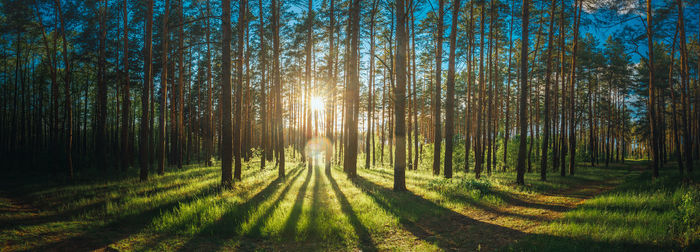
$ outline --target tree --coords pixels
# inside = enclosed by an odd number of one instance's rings
[[[148,108],[150,103],[149,100],[149,92],[152,85],[152,42],[153,10],[153,0],[148,0],[147,2],[145,38],[144,49],[144,85],[141,98],[142,104],[142,113],[140,125],[140,148],[141,156],[139,160],[140,164],[140,180],[145,182],[148,178],[148,174],[150,161],[150,147],[148,143],[150,138],[149,129],[149,112]]]
[[[280,52],[279,29],[279,8],[277,0],[271,0],[272,23],[273,43],[273,84],[275,88],[276,97],[275,98],[276,119],[275,123],[276,131],[276,149],[278,160],[278,177],[285,177],[285,166],[284,143],[284,136],[282,122],[282,114],[281,91],[282,86],[280,77],[279,62]]]
[[[221,129],[222,141],[221,145],[222,169],[222,186],[225,188],[231,188],[233,184],[232,177],[232,167],[233,143],[232,134],[233,130],[232,126],[231,109],[231,55],[231,19],[230,0],[222,0],[222,49],[222,87],[220,105],[221,115]]]
[[[352,0],[348,28],[350,39],[349,55],[346,61],[347,67],[347,85],[345,94],[346,102],[346,112],[345,121],[347,132],[347,140],[344,152],[344,167],[349,177],[355,177],[356,175],[358,140],[358,122],[357,118],[359,114],[359,86],[358,61],[359,31],[359,22],[360,0]]]
[[[328,87],[329,85],[328,99],[326,103],[326,109],[327,113],[332,113],[336,110],[334,106],[335,100],[335,90],[336,84],[335,71],[335,54],[334,39],[335,17],[334,11],[335,5],[334,0],[330,0],[330,5],[329,16],[330,20],[329,25],[329,47],[328,62],[329,80]],[[333,147],[333,124],[333,116],[326,115],[326,136],[330,143],[326,146],[325,159],[325,169],[327,173],[330,173]]]
[[[163,25],[161,37],[161,41],[162,53],[161,58],[162,62],[161,83],[161,95],[160,112],[158,129],[159,133],[158,134],[159,138],[158,143],[158,171],[159,175],[163,175],[165,171],[166,161],[166,127],[167,104],[167,100],[168,60],[168,44],[169,40],[168,27],[169,10],[170,6],[170,0],[165,0],[165,12],[163,15]]]
[[[681,72],[680,70],[681,78],[681,90],[682,110],[684,141],[685,163],[686,161],[685,167],[687,167],[689,173],[692,171],[693,163],[692,147],[691,143],[693,138],[691,133],[690,124],[691,123],[688,116],[690,113],[690,100],[689,95],[690,91],[689,82],[688,56],[686,42],[686,38],[684,18],[683,0],[677,0],[678,14],[678,21],[680,37]],[[681,162],[684,160],[679,160],[677,161]]]
[[[64,81],[65,87],[64,91],[65,101],[65,108],[67,120],[66,133],[66,165],[70,178],[73,178],[72,143],[73,123],[71,119],[73,114],[72,111],[72,101],[70,92],[71,86],[71,63],[69,59],[68,49],[65,28],[64,15],[61,9],[61,4],[60,0],[56,0],[56,5],[61,27],[61,33],[63,44],[63,57],[65,66],[64,77]]]
[[[237,87],[235,91],[235,120],[233,131],[233,151],[235,160],[234,177],[235,180],[241,180],[242,167],[241,156],[241,140],[243,120],[242,107],[242,99],[244,76],[243,78],[244,55],[244,50],[245,28],[247,25],[247,0],[241,0],[239,5],[238,26],[237,72]]]
[[[96,165],[100,167],[104,168],[106,163],[105,159],[106,159],[107,134],[106,130],[107,110],[107,90],[105,73],[106,75],[106,53],[105,49],[106,45],[106,34],[107,30],[106,23],[107,16],[106,18],[107,1],[100,1],[99,18],[100,29],[99,38],[98,63],[98,76],[97,78],[98,86],[96,108],[96,130],[95,137]]]
[[[184,71],[184,28],[185,24],[184,11],[184,0],[180,0],[179,7],[180,22],[178,32],[178,75],[177,86],[175,90],[176,101],[172,101],[177,105],[174,106],[177,112],[175,116],[176,118],[175,129],[175,158],[178,169],[182,169],[182,157],[184,140],[183,135],[184,128],[183,121],[184,99],[184,95],[183,90],[185,74]]]
[[[571,70],[570,79],[571,83],[570,87],[569,120],[569,145],[570,156],[569,161],[569,171],[570,175],[575,175],[576,148],[576,135],[575,131],[576,125],[575,111],[576,83],[576,57],[578,46],[578,40],[579,28],[582,5],[582,0],[578,0],[574,2],[574,34],[573,41]]]
[[[305,132],[305,138],[302,146],[309,142],[312,137],[312,110],[310,102],[312,79],[311,73],[312,69],[311,65],[312,57],[311,52],[314,45],[313,38],[313,25],[314,21],[313,8],[313,0],[308,0],[308,8],[307,33],[305,49],[306,56],[305,59],[306,66],[305,73],[305,89],[306,93],[305,98],[306,113]],[[310,172],[313,167],[313,156],[309,156],[308,168]],[[305,155],[302,151],[302,160]]]
[[[394,163],[394,183],[393,187],[395,191],[406,191],[405,178],[406,155],[405,120],[405,103],[406,95],[405,91],[406,85],[406,50],[407,46],[406,21],[406,14],[404,1],[396,1],[396,20],[397,25],[396,32],[396,42],[397,46],[396,55],[396,86],[394,89],[394,102],[395,112],[394,117],[396,121],[394,131],[396,138],[396,160]]]
[[[129,116],[131,101],[130,96],[129,61],[128,15],[128,9],[127,0],[123,0],[123,28],[124,32],[123,39],[124,43],[123,48],[124,50],[122,63],[123,65],[123,99],[122,117],[121,140],[121,167],[122,171],[126,171],[128,167],[130,158],[129,145],[129,130],[130,120]]]
[[[516,167],[517,171],[517,175],[516,182],[520,185],[524,185],[524,179],[527,137],[527,108],[528,104],[527,100],[529,87],[528,89],[528,51],[529,31],[528,27],[529,21],[529,0],[523,0],[522,11],[522,27],[521,44],[520,80],[519,123],[520,134],[519,139],[519,147],[517,165]]]
[[[542,143],[541,165],[540,166],[541,174],[540,178],[542,181],[546,181],[546,176],[548,160],[548,155],[550,128],[550,92],[551,70],[552,53],[554,45],[553,43],[554,25],[554,20],[556,5],[556,0],[552,0],[550,7],[550,22],[548,38],[548,44],[546,60],[545,88],[544,119],[544,131]]]
[[[259,30],[260,44],[260,59],[261,79],[260,83],[261,85],[260,112],[260,116],[262,125],[261,130],[261,152],[262,150],[260,161],[261,169],[265,168],[268,150],[268,132],[267,111],[266,104],[267,106],[266,89],[266,82],[267,54],[265,36],[264,30],[265,24],[263,19],[264,15],[262,0],[259,0],[259,12],[260,26]]]
[[[373,94],[374,84],[375,58],[375,25],[376,19],[375,19],[377,12],[377,7],[379,3],[379,0],[372,0],[372,7],[370,11],[370,54],[369,58],[370,58],[368,93],[367,118],[367,123],[366,144],[365,168],[371,168],[370,163],[370,156],[374,156],[373,152],[371,152],[370,147],[370,141],[373,145],[374,141],[373,123],[372,122],[374,110],[374,98]]]
[[[452,15],[452,26],[449,39],[450,47],[449,51],[447,85],[446,117],[445,134],[445,170],[444,174],[445,178],[452,178],[452,157],[454,137],[453,134],[454,129],[455,97],[455,74],[456,40],[457,28],[460,4],[460,0],[453,0]]]
[[[443,35],[444,13],[444,0],[438,0],[438,13],[436,55],[436,68],[435,77],[436,75],[435,93],[433,99],[434,113],[433,118],[434,122],[435,132],[433,167],[433,174],[438,176],[440,172],[441,144],[441,81],[442,51]]]

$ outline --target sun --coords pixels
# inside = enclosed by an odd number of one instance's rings
[[[311,96],[310,105],[312,110],[315,111],[319,111],[324,110],[324,102],[322,98],[317,96],[313,96],[312,98]]]

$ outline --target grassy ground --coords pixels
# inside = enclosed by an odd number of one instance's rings
[[[576,208],[568,212],[561,218],[541,227],[534,235],[530,235],[518,243],[510,245],[506,250],[524,251],[598,251],[605,250],[648,251],[700,251],[700,188],[698,184],[683,184],[673,164],[666,170],[661,170],[659,179],[652,180],[650,172],[641,172],[628,178],[613,190],[586,201]],[[632,169],[640,169],[646,166],[633,166]],[[694,182],[700,178],[695,171]]]
[[[698,241],[697,187],[674,187],[673,177],[649,184],[650,177],[634,168],[644,165],[638,162],[615,165],[608,169],[580,166],[576,176],[561,177],[551,172],[547,182],[538,181],[539,173],[527,174],[525,187],[514,186],[514,173],[495,173],[481,180],[474,180],[472,173],[458,172],[451,181],[435,177],[428,171],[407,171],[407,186],[410,192],[396,193],[391,190],[393,172],[388,165],[359,170],[358,178],[349,180],[338,166],[328,172],[318,166],[310,169],[296,162],[289,162],[287,177],[280,179],[272,166],[261,171],[256,159],[244,165],[243,180],[236,183],[233,190],[219,191],[220,167],[191,167],[171,171],[162,176],[154,175],[149,182],[142,183],[134,176],[109,180],[51,184],[14,179],[6,181],[0,199],[0,245],[2,251],[29,250],[196,250],[473,250],[534,250],[543,246],[558,250],[573,242],[585,250],[585,244],[592,240],[601,248],[634,246],[648,249],[680,248]],[[603,193],[620,185],[615,191]],[[585,200],[602,193],[598,198]]]

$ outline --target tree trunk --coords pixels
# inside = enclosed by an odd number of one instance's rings
[[[686,42],[686,38],[684,20],[683,0],[678,0],[679,23],[681,63],[681,103],[684,137],[684,153],[686,153],[685,165],[690,171],[693,166],[693,156],[687,154],[692,153],[692,147],[691,143],[693,138],[689,123],[691,123],[688,116],[691,114],[690,109],[690,95],[688,61],[688,56]]]
[[[145,182],[148,178],[148,175],[150,163],[150,150],[149,141],[150,137],[149,126],[149,92],[152,85],[152,40],[153,10],[153,0],[148,0],[146,15],[146,30],[144,48],[144,87],[141,96],[142,108],[140,127],[140,148],[141,156],[139,160],[140,164],[140,180]]]
[[[542,181],[546,181],[546,176],[548,160],[548,149],[550,133],[550,94],[551,66],[551,60],[553,48],[554,20],[556,5],[556,0],[552,0],[550,14],[550,22],[548,38],[548,43],[546,63],[545,85],[544,124],[544,132],[542,145],[541,164],[540,170],[541,170],[540,178]]]
[[[96,136],[95,140],[96,160],[96,165],[104,169],[106,166],[106,151],[105,146],[108,145],[106,137],[106,125],[107,109],[106,105],[107,95],[106,79],[105,75],[106,69],[106,54],[105,50],[106,44],[106,34],[107,30],[106,23],[106,18],[107,2],[102,0],[102,6],[100,6],[99,23],[100,30],[98,56],[98,84],[96,110]]]
[[[569,159],[569,171],[570,175],[575,175],[576,149],[576,134],[575,130],[576,124],[575,112],[576,106],[575,107],[576,85],[576,57],[578,45],[578,40],[579,28],[582,5],[582,0],[578,0],[575,4],[574,9],[575,14],[574,17],[574,31],[572,55],[572,62],[570,78],[571,83],[570,88],[569,121],[570,119],[569,128],[569,145],[570,156]]]
[[[166,164],[165,160],[166,156],[166,126],[167,104],[167,99],[168,61],[168,41],[169,43],[168,23],[170,3],[170,0],[165,0],[165,12],[163,16],[163,24],[161,37],[162,43],[162,53],[161,57],[162,61],[161,68],[162,66],[161,79],[161,97],[158,136],[159,137],[158,144],[158,173],[163,176]]]
[[[439,0],[438,11],[437,37],[436,52],[436,70],[435,74],[436,78],[435,91],[433,105],[434,112],[433,116],[435,132],[434,142],[433,165],[433,175],[440,175],[441,141],[442,139],[441,134],[441,83],[442,51],[443,35],[444,13],[444,0]]]
[[[405,124],[405,102],[406,96],[405,92],[406,82],[406,49],[407,38],[405,21],[406,17],[404,1],[396,1],[396,17],[397,21],[396,40],[397,44],[396,61],[396,73],[397,83],[394,89],[395,116],[396,124],[394,131],[397,138],[396,155],[396,159],[394,169],[394,191],[406,191],[405,179],[406,153]]]
[[[222,0],[222,68],[222,88],[220,109],[221,113],[221,132],[222,140],[221,145],[222,167],[222,186],[225,188],[231,188],[233,184],[232,173],[232,159],[233,152],[232,148],[234,143],[232,137],[233,129],[232,129],[231,106],[231,52],[231,19],[230,0]]]
[[[350,8],[349,33],[350,39],[349,56],[347,62],[347,74],[346,111],[345,120],[347,132],[347,144],[344,153],[344,167],[349,177],[356,177],[356,172],[357,159],[358,139],[357,128],[358,124],[357,117],[359,113],[359,106],[356,105],[359,99],[359,86],[358,63],[359,27],[360,0],[353,0]]]
[[[284,143],[284,137],[282,121],[283,111],[281,99],[281,95],[282,85],[280,75],[279,62],[280,52],[279,29],[279,9],[277,0],[271,0],[272,23],[273,43],[273,84],[275,87],[276,98],[275,96],[276,116],[276,120],[274,123],[277,133],[276,151],[278,156],[278,177],[285,177],[285,166]]]
[[[233,153],[235,161],[234,174],[234,180],[241,180],[242,167],[241,158],[241,136],[244,131],[242,129],[243,122],[242,105],[243,81],[244,52],[245,26],[247,26],[247,10],[247,0],[243,0],[239,2],[238,29],[237,72],[237,87],[235,91],[235,119],[233,131]]]
[[[329,32],[329,54],[328,58],[329,76],[329,88],[327,104],[326,103],[327,113],[334,113],[335,109],[335,93],[336,81],[334,68],[335,62],[334,63],[335,57],[334,36],[335,20],[334,11],[335,5],[334,0],[330,0],[330,10],[329,17],[330,15]],[[328,174],[330,174],[331,168],[331,162],[334,140],[333,135],[334,121],[332,117],[327,115],[326,124],[326,136],[329,142],[330,143],[326,146],[325,161],[325,169]]]
[[[520,78],[520,100],[519,115],[520,131],[518,159],[516,168],[517,170],[517,175],[516,182],[520,185],[524,185],[525,161],[526,156],[527,118],[527,106],[528,88],[527,84],[528,78],[528,63],[527,59],[528,51],[528,43],[529,39],[522,39],[520,70],[521,71]],[[521,38],[528,38],[529,36],[528,32],[529,14],[529,0],[523,0],[522,13],[522,33]]]
[[[445,142],[446,146],[445,151],[445,155],[444,174],[445,178],[452,178],[452,157],[454,137],[453,135],[454,127],[454,119],[455,103],[454,98],[455,94],[455,75],[456,41],[457,28],[460,4],[460,0],[453,0],[452,15],[450,38],[449,37],[450,43],[448,65],[447,88],[446,114],[445,137]]]
[[[367,126],[365,156],[365,168],[371,168],[370,163],[370,156],[374,154],[371,152],[370,143],[373,143],[374,135],[372,129],[372,123],[374,108],[374,99],[373,95],[374,83],[375,43],[374,37],[375,33],[375,17],[377,10],[378,0],[373,0],[372,4],[372,8],[370,11],[370,20],[369,24],[370,26],[370,54],[369,58],[370,62],[369,73],[368,96],[367,119]]]
[[[128,9],[127,0],[124,0],[123,15],[124,44],[123,65],[124,76],[123,77],[123,106],[122,110],[121,149],[121,166],[122,172],[126,171],[129,165],[130,156],[128,136],[129,130],[129,115],[131,102],[130,97],[129,59],[128,19]]]
[[[264,27],[264,19],[263,21],[264,14],[262,0],[258,0],[259,8],[260,28],[259,33],[261,49],[260,54],[260,61],[261,81],[260,83],[261,87],[260,92],[261,96],[260,101],[260,115],[262,127],[261,128],[261,147],[260,166],[261,170],[265,168],[268,150],[268,129],[267,114],[266,81],[267,55]]]

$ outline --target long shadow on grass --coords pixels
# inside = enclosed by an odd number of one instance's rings
[[[82,250],[89,251],[103,248],[109,245],[124,239],[145,229],[152,223],[154,219],[163,213],[172,211],[178,206],[182,204],[188,204],[198,199],[212,196],[220,193],[220,189],[216,183],[212,183],[209,185],[205,185],[196,190],[189,191],[188,196],[178,198],[174,198],[158,206],[137,213],[120,216],[110,220],[106,224],[89,229],[77,236],[54,242],[32,249],[37,251],[54,250],[65,251]],[[244,178],[247,178],[258,173],[257,170],[247,174]],[[148,183],[157,183],[157,177]]]
[[[49,250],[54,251],[90,251],[104,248],[109,245],[135,234],[147,227],[153,220],[163,212],[171,211],[180,204],[186,204],[199,198],[211,196],[219,193],[220,189],[212,185],[201,189],[192,195],[178,200],[174,200],[166,204],[139,213],[127,215],[117,218],[106,225],[97,227],[87,230],[80,235],[31,249],[33,251],[45,251]]]
[[[294,236],[296,232],[295,231],[297,224],[300,219],[301,214],[304,201],[304,197],[306,193],[306,189],[311,179],[312,170],[307,170],[307,175],[304,182],[300,188],[296,198],[292,209],[286,221],[282,231],[282,236]]]
[[[499,215],[511,216],[516,218],[525,219],[536,221],[545,221],[549,219],[547,218],[539,216],[526,215],[502,211],[495,207],[463,194],[449,190],[432,190],[454,202],[462,202],[483,210],[489,212]],[[503,192],[494,190],[486,189],[488,190],[482,192],[482,194],[494,196],[507,203],[516,206],[541,209],[557,212],[562,212],[568,210],[569,208],[563,206],[543,204],[533,202],[525,201],[509,195]],[[378,172],[374,173],[384,179],[390,180],[393,178],[383,173]],[[372,170],[367,172],[373,173]]]
[[[5,220],[0,220],[0,231],[14,228],[20,226],[37,225],[64,220],[76,216],[83,214],[88,214],[88,216],[98,217],[101,210],[105,208],[106,202],[121,202],[125,197],[134,196],[141,198],[147,197],[177,189],[186,184],[185,182],[180,183],[166,184],[167,186],[157,187],[161,180],[158,177],[148,182],[148,186],[127,182],[124,184],[138,187],[140,191],[135,193],[130,193],[126,190],[126,186],[122,186],[114,190],[120,192],[115,196],[108,196],[98,197],[94,195],[89,197],[85,197],[84,193],[91,193],[84,190],[72,193],[73,200],[65,200],[50,199],[57,202],[48,206],[44,203],[39,209],[55,209],[59,207],[59,203],[71,202],[82,198],[90,198],[95,199],[93,202],[86,204],[67,208],[63,210],[52,212],[45,212],[39,215],[21,216],[14,218],[9,218]],[[212,179],[216,174],[212,173],[199,179]],[[112,191],[104,195],[114,195]],[[92,213],[96,212],[97,216]]]
[[[258,218],[250,229],[247,235],[254,237],[261,237],[261,230],[263,226],[266,222],[272,215],[279,205],[283,200],[297,179],[301,174],[301,172],[297,172],[296,174],[284,188],[279,195],[260,217]]]
[[[340,201],[341,209],[348,218],[350,223],[353,227],[360,240],[360,246],[362,250],[373,251],[378,251],[368,229],[362,224],[352,207],[350,203],[344,194],[340,189],[336,181],[333,177],[330,170],[326,170],[326,175],[328,178],[335,194]]]
[[[358,176],[354,181],[355,185],[372,198],[377,205],[398,218],[401,226],[417,237],[429,243],[433,243],[444,250],[463,250],[492,249],[504,243],[512,241],[523,235],[520,231],[475,220],[432,202],[410,192],[397,192]]]
[[[202,242],[212,242],[214,246],[218,247],[223,245],[223,240],[237,234],[241,225],[243,225],[250,217],[254,209],[256,209],[269,197],[283,185],[287,181],[292,181],[287,184],[286,191],[303,171],[304,166],[298,166],[287,175],[293,177],[289,180],[279,177],[270,183],[263,189],[241,205],[237,205],[227,210],[224,214],[218,221],[203,228],[200,232],[190,239],[177,251],[189,251],[198,250],[199,246]],[[279,198],[276,200],[280,201],[284,198]],[[261,218],[259,221],[264,222]]]

